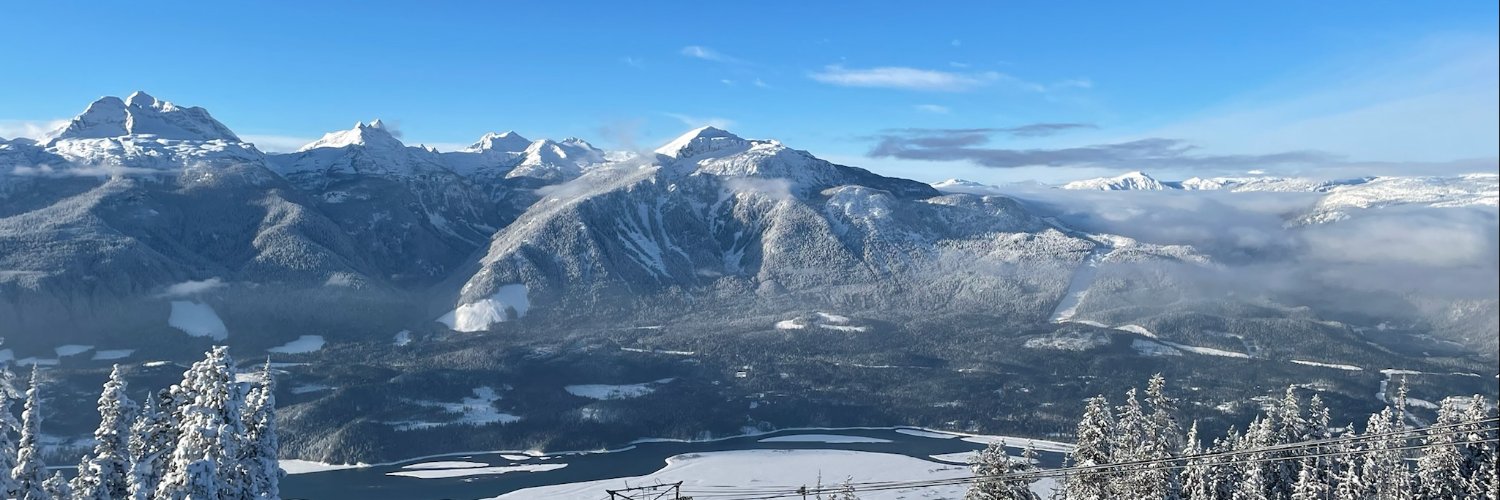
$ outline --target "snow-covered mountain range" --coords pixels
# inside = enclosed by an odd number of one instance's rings
[[[44,141],[0,141],[0,335],[10,337],[66,324],[65,334],[82,338],[127,336],[132,330],[166,331],[170,318],[191,313],[246,318],[271,310],[287,321],[335,325],[379,320],[407,324],[440,322],[455,331],[482,331],[529,314],[549,316],[606,315],[639,309],[645,303],[733,304],[764,311],[802,308],[814,303],[892,311],[984,311],[1047,320],[1062,303],[1094,286],[1078,277],[1093,266],[1138,262],[1205,267],[1214,259],[1191,247],[1079,231],[987,186],[955,180],[930,186],[835,164],[772,140],[752,140],[710,126],[692,130],[647,154],[609,154],[577,138],[529,140],[513,132],[487,134],[462,151],[445,152],[405,145],[379,119],[330,133],[290,154],[268,154],[245,142],[201,107],[184,107],[138,92],[124,99],[103,97]],[[1304,218],[1311,223],[1338,220],[1352,210],[1399,204],[1436,206],[1495,205],[1494,175],[1447,178],[1377,178],[1330,182],[1262,177],[1199,179],[1165,183],[1136,171],[1122,176],[1069,183],[1064,189],[1144,190],[1311,191],[1326,194]],[[200,295],[176,296],[174,286],[213,281],[216,307]]]

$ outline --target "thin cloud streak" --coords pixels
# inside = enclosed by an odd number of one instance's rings
[[[1036,124],[1008,129],[917,129],[891,130],[875,138],[878,142],[866,155],[872,158],[890,158],[937,161],[966,161],[989,168],[1048,167],[1091,167],[1136,168],[1189,167],[1197,168],[1240,169],[1274,165],[1305,164],[1334,161],[1339,157],[1321,151],[1292,151],[1263,154],[1210,155],[1197,153],[1197,147],[1182,140],[1166,138],[1148,138],[1122,142],[1053,149],[1022,149],[984,148],[994,134],[1001,133],[1024,137],[1047,135],[1060,129],[1077,128],[1082,124]]]

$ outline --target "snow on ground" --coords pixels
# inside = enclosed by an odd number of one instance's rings
[[[601,384],[592,384],[570,385],[564,388],[568,393],[577,396],[599,400],[609,400],[628,399],[642,396],[652,393],[655,389],[650,385],[657,384],[666,384],[674,379],[668,378],[645,383],[617,385]]]
[[[410,421],[386,422],[397,430],[414,430],[427,429],[452,425],[468,425],[479,426],[497,423],[501,424],[519,421],[521,417],[501,412],[494,407],[494,403],[500,399],[499,395],[492,387],[478,387],[473,390],[475,397],[467,397],[456,403],[420,400],[413,400],[412,403],[423,406],[440,408],[451,414],[457,414],[458,418],[449,422]]]
[[[267,349],[267,352],[283,354],[302,354],[314,352],[322,349],[325,345],[325,341],[323,337],[318,335],[304,335],[296,339],[280,346]]]
[[[1174,348],[1185,351],[1192,352],[1196,354],[1205,355],[1227,357],[1247,359],[1251,357],[1248,354],[1211,348],[1186,345],[1167,341],[1158,341],[1161,343]]]
[[[845,324],[850,322],[850,318],[846,316],[822,312],[816,312],[817,316],[826,322],[836,324]]]
[[[1098,270],[1099,265],[1110,248],[1101,245],[1091,251],[1070,279],[1070,283],[1061,300],[1052,314],[1051,321],[1057,323],[1071,321],[1081,303],[1084,300]]]
[[[440,469],[465,468],[486,467],[490,464],[480,462],[464,461],[433,461],[407,465],[402,467],[402,469]]]
[[[1363,368],[1356,366],[1344,364],[1339,364],[1300,360],[1292,359],[1291,362],[1296,364],[1337,369],[1349,371],[1363,371]]]
[[[288,474],[301,474],[367,467],[369,465],[361,464],[332,464],[305,460],[293,459],[279,459],[279,467]]]
[[[799,323],[798,320],[793,319],[791,320],[782,320],[775,323],[774,327],[779,330],[797,330],[804,329],[806,325]]]
[[[533,456],[525,455],[501,454],[500,457],[507,460],[516,461],[528,460]]]
[[[135,349],[117,349],[113,350],[96,350],[91,360],[101,361],[104,360],[116,360],[129,357],[134,353]]]
[[[1152,338],[1158,338],[1156,334],[1142,326],[1133,324],[1127,324],[1115,328],[1115,329],[1128,332],[1133,333]]]
[[[173,363],[169,361],[149,361],[142,364],[142,366],[147,367],[157,367],[166,366]]]
[[[1133,339],[1131,347],[1141,355],[1148,356],[1180,356],[1181,352],[1171,347],[1158,342],[1151,341],[1140,339]]]
[[[80,345],[70,344],[61,346],[55,348],[54,351],[59,358],[77,355],[92,350],[95,346],[87,345]]]
[[[409,345],[412,341],[411,331],[407,330],[403,330],[394,335],[393,344],[398,347],[403,347]]]
[[[463,304],[436,320],[446,325],[449,329],[460,332],[475,332],[487,330],[493,324],[506,321],[510,318],[509,312],[514,312],[516,317],[523,317],[529,308],[528,289],[524,284],[512,284],[502,286],[490,297],[468,304]]]
[[[490,500],[509,500],[538,498],[596,500],[606,488],[617,488],[626,485],[670,483],[681,481],[684,496],[707,493],[725,486],[752,487],[815,485],[820,473],[825,485],[832,485],[850,477],[854,482],[928,480],[964,477],[970,472],[966,466],[947,465],[902,455],[840,450],[739,450],[678,455],[668,458],[666,467],[648,475],[523,489],[496,497]],[[962,498],[965,486],[957,485],[922,490],[858,492],[862,500],[885,500],[918,496],[937,498]]]
[[[1071,453],[1074,448],[1073,444],[1060,442],[1030,439],[1021,437],[971,435],[963,438],[963,441],[979,444],[987,444],[1004,443],[1008,446],[1023,448],[1029,446],[1040,452]]]
[[[759,440],[759,442],[765,443],[774,442],[800,442],[829,443],[833,444],[840,443],[890,443],[890,440],[860,436],[846,435],[822,434],[797,434],[772,437]]]
[[[959,435],[937,432],[919,429],[912,429],[902,428],[900,429],[896,429],[895,432],[913,436],[940,439],[950,439],[959,437]]]
[[[548,464],[531,464],[500,466],[474,467],[390,472],[385,475],[430,479],[452,478],[483,475],[494,475],[519,472],[544,472],[563,468],[568,465],[561,463],[550,463]]]
[[[168,320],[168,325],[195,337],[208,337],[217,341],[225,340],[228,335],[227,328],[213,309],[207,304],[196,301],[178,300],[171,302],[171,310]]]
[[[862,326],[841,325],[835,324],[819,324],[818,326],[825,329],[848,332],[864,332],[868,330],[868,327]]]

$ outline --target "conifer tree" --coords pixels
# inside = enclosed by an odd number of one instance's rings
[[[965,495],[965,500],[1032,500],[1036,497],[1028,490],[1028,481],[1023,478],[1002,478],[1017,471],[1005,451],[1004,441],[997,443],[991,443],[983,450],[977,452],[971,460],[971,473],[978,478]]]
[[[1497,460],[1500,456],[1497,452],[1495,422],[1491,420],[1497,416],[1482,396],[1475,395],[1470,398],[1462,420],[1469,423],[1464,427],[1459,439],[1461,460],[1459,476],[1464,478],[1463,491],[1466,497],[1488,500],[1500,500],[1500,486],[1496,483],[1500,478],[1496,470]]]
[[[130,428],[137,407],[126,393],[127,385],[119,366],[115,364],[98,401],[98,407],[101,418],[100,424],[94,433],[95,446],[92,452],[84,456],[78,468],[78,474],[71,483],[71,488],[79,500],[105,500],[124,499],[128,497],[131,460],[129,448]]]
[[[166,461],[175,445],[167,411],[161,409],[156,399],[148,395],[135,421],[131,424],[130,433],[129,450],[132,463],[131,474],[129,478],[129,498],[133,500],[149,500],[154,497],[155,489],[166,466]]]
[[[49,498],[56,500],[70,500],[76,498],[68,480],[63,475],[61,471],[56,471],[53,475],[47,478],[43,483],[43,489]]]
[[[17,464],[17,444],[12,437],[12,432],[19,432],[20,426],[11,411],[14,401],[23,399],[23,395],[16,388],[15,375],[6,367],[0,367],[0,497],[9,498],[17,496],[18,485],[13,476],[13,470]]]
[[[1080,420],[1076,431],[1077,443],[1069,459],[1075,467],[1090,469],[1091,473],[1067,477],[1064,482],[1071,499],[1078,500],[1103,500],[1111,498],[1113,474],[1090,468],[1105,466],[1114,462],[1112,441],[1116,426],[1108,401],[1102,395],[1087,399],[1084,415]]]
[[[26,392],[26,400],[22,416],[22,422],[17,453],[17,464],[11,473],[18,487],[15,495],[17,500],[45,500],[50,498],[42,485],[47,479],[45,473],[46,467],[42,460],[39,441],[41,418],[40,410],[39,375],[38,369],[33,364],[30,380],[30,386]]]
[[[1324,481],[1323,476],[1317,469],[1316,461],[1312,459],[1304,459],[1299,461],[1301,464],[1297,481],[1290,496],[1291,500],[1325,500],[1329,493],[1329,485]]]
[[[1181,479],[1181,496],[1186,500],[1214,500],[1213,482],[1210,475],[1210,469],[1205,458],[1189,458],[1182,472]],[[1185,457],[1193,457],[1203,453],[1199,438],[1198,423],[1196,419],[1190,426],[1186,439],[1186,446],[1181,453]]]
[[[1417,498],[1437,500],[1435,499],[1457,498],[1464,493],[1466,479],[1460,476],[1463,464],[1458,443],[1463,430],[1456,427],[1463,421],[1464,411],[1461,401],[1455,398],[1448,398],[1442,401],[1434,427],[1441,427],[1435,430],[1429,430],[1423,438],[1423,448],[1417,462]]]
[[[237,444],[244,424],[240,422],[239,403],[235,397],[237,392],[232,386],[233,368],[225,347],[215,347],[203,360],[196,363],[186,372],[178,393],[183,396],[178,404],[180,419],[179,436],[154,497],[163,500],[203,500],[235,497],[243,491]]]
[[[274,377],[268,359],[261,372],[261,385],[252,389],[246,399],[245,421],[246,437],[241,460],[247,476],[245,498],[268,499],[279,498],[279,480],[281,472],[277,460],[279,449],[275,423]]]

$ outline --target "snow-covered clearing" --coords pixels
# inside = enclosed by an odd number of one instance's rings
[[[1137,334],[1155,339],[1159,337],[1155,333],[1140,325],[1130,324],[1126,324],[1115,328],[1115,329]]]
[[[1072,276],[1067,289],[1051,317],[1051,321],[1055,323],[1070,321],[1076,313],[1078,308],[1087,294],[1089,288],[1092,284],[1100,263],[1111,248],[1101,245],[1092,250]]]
[[[398,347],[403,347],[409,345],[412,341],[411,331],[407,330],[403,330],[394,335],[393,344]]]
[[[60,346],[55,348],[54,351],[59,358],[72,356],[84,353],[94,348],[94,346],[88,345],[80,345],[71,344]]]
[[[449,414],[457,414],[458,418],[449,422],[410,421],[386,422],[397,430],[419,430],[454,425],[466,425],[479,426],[498,423],[507,423],[519,421],[521,417],[501,412],[493,404],[501,398],[492,387],[480,387],[473,389],[475,397],[467,397],[456,403],[420,400],[415,400],[410,402],[423,406],[440,408]]]
[[[1228,357],[1246,359],[1251,358],[1248,354],[1211,348],[1186,345],[1162,340],[1161,343],[1177,349],[1202,355]]]
[[[568,393],[577,396],[599,400],[609,400],[628,399],[643,396],[654,392],[652,385],[669,383],[674,379],[668,378],[645,383],[616,385],[602,384],[591,384],[569,385],[564,388]]]
[[[775,442],[828,443],[832,444],[845,443],[890,443],[890,440],[860,436],[825,434],[797,434],[793,435],[779,436],[761,439],[759,442],[766,443]]]
[[[323,337],[318,335],[303,335],[297,339],[277,347],[270,348],[266,351],[273,353],[286,354],[301,354],[315,352],[322,349],[325,345],[325,341]]]
[[[666,467],[648,475],[523,489],[496,497],[492,500],[507,500],[539,498],[593,500],[605,489],[621,487],[626,484],[655,484],[682,481],[683,494],[705,493],[724,486],[763,487],[770,485],[815,485],[820,474],[826,484],[834,484],[848,477],[855,481],[899,481],[949,479],[966,476],[969,472],[966,466],[948,465],[901,455],[839,450],[739,450],[678,455],[668,458]],[[966,486],[958,485],[923,490],[860,492],[860,498],[867,500],[883,500],[912,497],[917,494],[932,498],[962,498]]]
[[[446,325],[449,329],[460,332],[476,332],[485,330],[495,323],[507,321],[513,312],[516,318],[524,317],[529,308],[528,289],[524,284],[511,284],[502,286],[490,297],[467,304],[463,304],[436,320]]]
[[[868,330],[868,327],[862,326],[843,325],[837,324],[819,324],[818,326],[825,329],[847,332],[864,332]]]
[[[1342,364],[1328,363],[1294,359],[1289,362],[1302,365],[1329,368],[1350,371],[1363,371],[1363,368],[1357,366]]]
[[[775,323],[774,327],[779,330],[796,330],[805,329],[806,325],[800,323],[794,319],[792,320],[782,320]]]
[[[816,312],[816,315],[824,321],[828,323],[837,324],[845,324],[850,322],[850,318],[846,316],[822,312]]]
[[[113,350],[96,350],[91,360],[99,361],[108,360],[116,360],[129,357],[136,351],[133,349],[117,349]]]
[[[1074,444],[1053,441],[1037,440],[1028,438],[1008,436],[993,436],[971,435],[963,438],[964,441],[979,444],[990,444],[1003,443],[1009,447],[1024,448],[1029,446],[1037,451],[1042,452],[1071,453],[1074,448]]]
[[[333,464],[297,459],[279,459],[279,467],[288,474],[302,474],[329,471],[350,469],[368,467],[368,464]]]
[[[389,472],[385,475],[429,479],[451,478],[484,475],[494,475],[521,472],[542,472],[565,468],[567,464],[557,463],[549,463],[547,464],[531,464],[500,466],[474,467]]]
[[[171,310],[168,320],[168,325],[195,337],[208,337],[217,341],[225,340],[228,335],[227,328],[215,311],[208,305],[202,302],[194,301],[179,300],[171,302]]]

